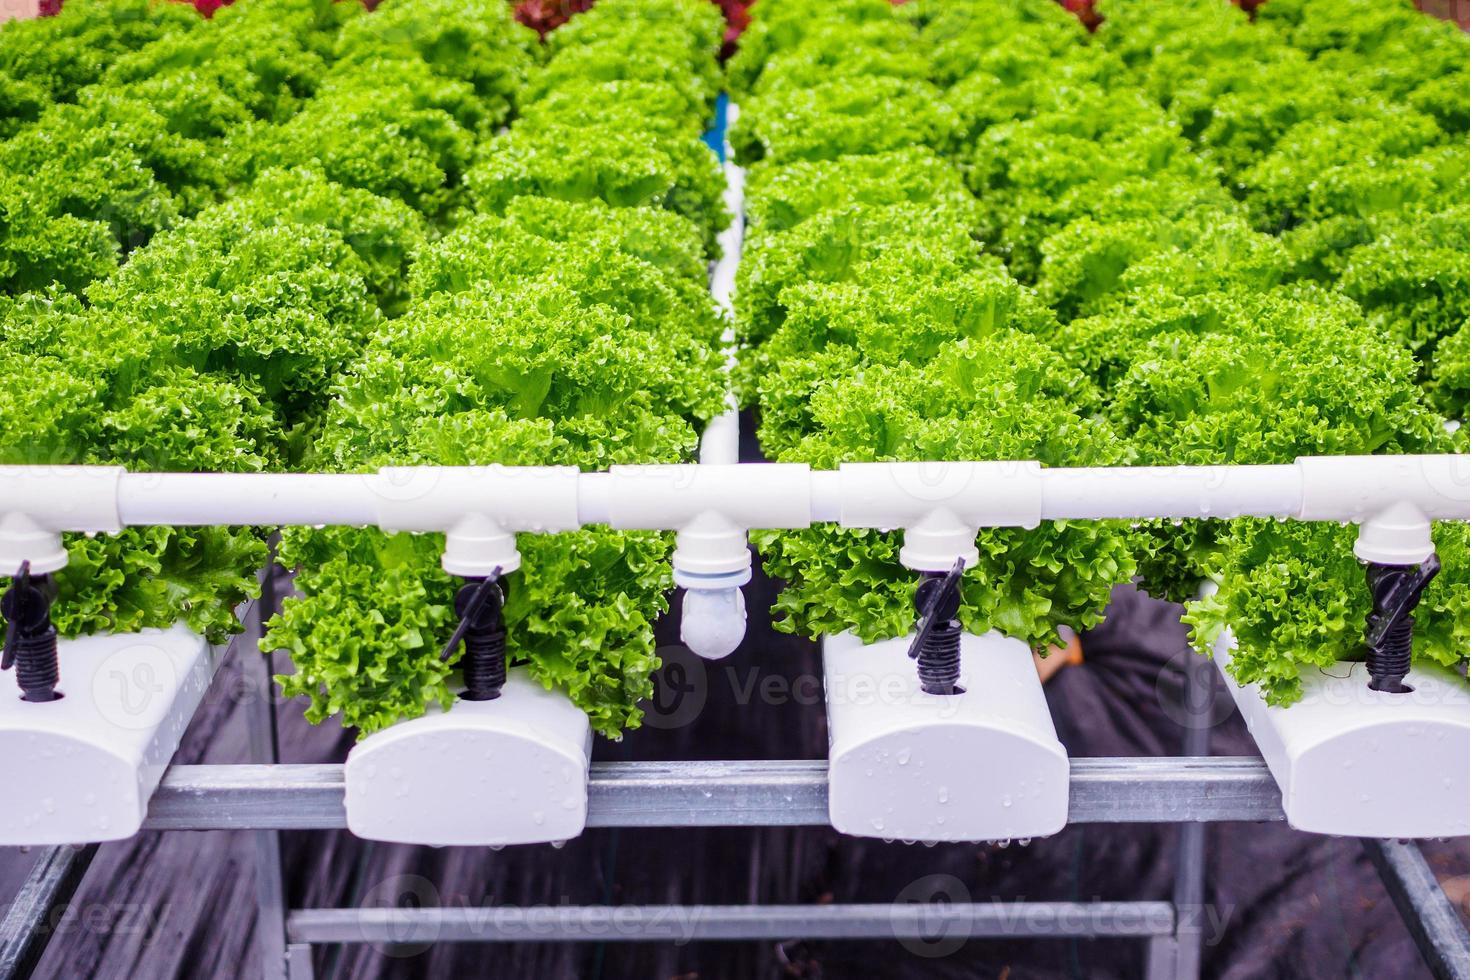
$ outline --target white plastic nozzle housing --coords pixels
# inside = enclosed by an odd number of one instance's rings
[[[377,501],[377,524],[386,531],[446,532],[446,546],[441,565],[451,574],[473,577],[486,577],[498,567],[503,574],[520,568],[520,555],[515,543],[515,531],[564,531],[578,528],[578,470],[574,467],[505,467],[497,464],[483,467],[386,467],[370,478]]]
[[[11,575],[28,560],[33,574],[49,574],[67,565],[67,555],[61,539],[61,531],[118,532],[124,527],[118,510],[118,487],[125,470],[121,467],[87,466],[47,467],[0,467],[0,575]]]
[[[59,641],[62,699],[41,703],[23,701],[14,670],[0,673],[0,752],[5,760],[7,788],[0,800],[0,845],[44,845],[125,839],[141,830],[151,798],[226,652],[224,647],[210,647],[204,638],[177,624],[170,629],[96,635]]]
[[[735,581],[726,587],[712,588],[708,583],[698,587],[686,584],[681,607],[681,640],[695,654],[706,659],[721,659],[733,653],[744,639],[747,621],[745,600],[739,586],[750,578],[748,570],[742,581]]]
[[[611,527],[631,529],[679,528],[673,560],[675,582],[686,590],[682,610],[681,637],[695,654],[713,659],[729,655],[744,636],[746,618],[744,601],[737,590],[751,578],[751,559],[745,531],[750,528],[797,528],[811,525],[810,468],[803,464],[772,464],[702,463],[690,465],[611,467],[604,492],[597,492],[597,509]]]
[[[694,578],[744,573],[748,581],[751,562],[746,530],[718,511],[711,510],[698,515],[678,530],[672,560],[676,575],[682,573],[685,578]],[[685,586],[691,588],[699,587],[697,582]]]
[[[1353,552],[1362,561],[1385,565],[1407,566],[1419,564],[1427,560],[1434,551],[1430,521],[1415,505],[1400,501],[1361,524]]]
[[[1269,706],[1257,683],[1242,686],[1228,673],[1235,639],[1227,630],[1214,645],[1214,659],[1244,720],[1279,787],[1288,824],[1299,831],[1357,837],[1412,838],[1470,835],[1470,781],[1458,778],[1458,769],[1470,748],[1470,693],[1461,677],[1439,665],[1416,660],[1405,678],[1409,693],[1393,693],[1369,689],[1362,664],[1344,660],[1326,669],[1302,671],[1302,700],[1288,706]]]
[[[703,463],[696,465],[649,468],[612,467],[608,522],[615,527],[650,527],[664,519],[679,525],[673,561],[675,583],[685,589],[681,610],[681,639],[697,655],[714,660],[732,654],[744,637],[747,619],[744,600],[739,588],[751,580],[751,560],[746,531],[751,526],[796,527],[810,524],[809,468],[800,464],[760,466],[755,485],[743,493],[739,476],[749,473],[750,467],[732,463]],[[691,499],[691,488],[701,491]]]
[[[939,573],[949,571],[954,565],[956,559],[962,559],[966,567],[972,567],[979,562],[979,553],[975,543],[979,528],[965,524],[949,511],[941,509],[929,513],[917,524],[905,529],[903,545],[898,558],[904,566],[915,571]]]

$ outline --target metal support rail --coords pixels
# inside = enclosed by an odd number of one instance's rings
[[[61,845],[44,849],[0,921],[0,980],[29,977],[37,966],[60,922],[58,917],[69,905],[99,848],[97,844]]]
[[[1407,841],[1366,839],[1363,845],[1432,974],[1441,980],[1465,980],[1470,977],[1470,937],[1457,911],[1443,891],[1417,845]]]
[[[949,904],[727,905],[659,905],[415,908],[312,909],[292,911],[288,918],[288,935],[292,943],[343,943],[380,942],[401,944],[514,941],[563,942],[651,941],[667,942],[804,939],[924,939],[959,934],[966,938],[1027,937],[1062,938],[1103,937],[1149,937],[1172,934],[1175,924],[1174,908],[1170,902],[988,902]]]
[[[826,761],[729,761],[725,762],[605,762],[592,764],[589,782],[588,827],[824,826],[828,825]],[[1279,791],[1265,764],[1256,758],[1109,758],[1072,760],[1070,823],[1126,823],[1252,821],[1284,821]],[[170,767],[154,796],[144,830],[345,829],[343,766],[327,764],[304,765],[207,765]]]

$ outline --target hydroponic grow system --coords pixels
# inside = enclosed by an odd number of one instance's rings
[[[959,695],[926,694],[904,652],[911,640],[867,645],[840,635],[825,642],[829,762],[591,763],[587,719],[568,702],[511,672],[501,697],[400,723],[358,745],[344,766],[275,764],[271,699],[260,698],[251,721],[259,765],[165,767],[224,653],[181,630],[63,641],[61,686],[104,695],[26,702],[15,672],[0,673],[0,744],[16,775],[0,808],[0,838],[7,844],[64,844],[125,838],[141,830],[253,830],[258,834],[262,949],[268,977],[309,978],[315,943],[637,939],[906,938],[961,924],[969,935],[1130,936],[1148,940],[1150,978],[1198,974],[1199,927],[1181,912],[1201,904],[1204,822],[1286,820],[1298,829],[1362,837],[1439,974],[1470,977],[1470,943],[1413,844],[1381,840],[1470,833],[1470,783],[1442,778],[1470,748],[1470,693],[1460,678],[1416,665],[1410,695],[1370,691],[1361,673],[1310,681],[1304,704],[1281,710],[1227,681],[1266,760],[1209,759],[1206,723],[1188,728],[1181,759],[1068,759],[1056,736],[1027,646],[996,634],[964,637]],[[816,525],[904,530],[903,563],[916,572],[942,573],[974,557],[974,537],[981,527],[1034,527],[1046,520],[1274,518],[1359,524],[1359,559],[1415,565],[1432,553],[1431,520],[1470,520],[1470,468],[1461,456],[1303,457],[1291,465],[1045,468],[1030,460],[849,464],[828,472],[793,464],[738,464],[738,418],[732,409],[707,428],[698,465],[626,465],[591,474],[571,467],[398,467],[371,474],[128,473],[123,467],[0,466],[0,566],[45,574],[65,566],[62,532],[115,532],[132,525],[343,525],[446,534],[445,571],[477,578],[518,568],[517,535],[560,532],[591,524],[678,532],[674,574],[685,591],[682,634],[696,653],[723,657],[743,637],[748,530]],[[915,841],[1011,839],[1049,835],[1069,823],[1180,822],[1184,826],[1172,902],[750,907],[587,906],[550,909],[285,909],[276,831],[346,828],[364,837],[410,843],[499,845],[565,840],[587,827],[830,826],[849,834]],[[40,954],[45,913],[69,896],[96,847],[50,850],[0,928],[0,975],[12,975]],[[270,682],[256,644],[275,604],[271,587],[244,613],[250,629],[237,646],[263,690]],[[711,280],[717,298],[728,304],[742,228],[735,222]],[[489,757],[497,759],[497,798],[450,776]],[[1201,662],[1187,666],[1189,710],[1201,713],[1214,672]],[[139,714],[126,704],[141,682],[163,692]],[[730,165],[730,199],[739,214],[741,173]]]
[[[1285,821],[1305,831],[1361,837],[1437,975],[1470,977],[1470,938],[1409,838],[1470,834],[1470,781],[1448,778],[1470,751],[1470,688],[1451,672],[1415,665],[1404,692],[1371,689],[1363,672],[1308,677],[1302,704],[1269,708],[1256,689],[1227,682],[1265,760],[1209,759],[1205,693],[1221,681],[1196,657],[1185,665],[1190,716],[1179,759],[1069,759],[1058,739],[1026,644],[995,634],[961,636],[948,677],[922,674],[904,653],[922,647],[921,635],[868,645],[844,634],[823,640],[830,747],[828,762],[591,763],[588,719],[565,698],[510,670],[490,700],[464,700],[366,737],[342,765],[281,765],[275,759],[271,698],[251,699],[253,765],[167,766],[226,651],[180,629],[62,641],[60,689],[90,695],[47,699],[58,680],[42,670],[0,672],[0,738],[10,790],[0,802],[0,844],[51,845],[0,925],[0,977],[21,974],[39,957],[48,910],[69,898],[97,845],[145,830],[253,830],[258,842],[259,941],[267,977],[305,980],[313,943],[922,937],[955,923],[972,935],[1130,936],[1148,941],[1150,978],[1197,976],[1200,934],[1185,912],[1203,904],[1203,824],[1214,821]],[[746,632],[743,587],[752,577],[747,531],[826,525],[904,531],[903,564],[916,573],[956,576],[976,560],[977,531],[1062,520],[1271,518],[1358,524],[1357,558],[1388,567],[1420,566],[1433,555],[1431,521],[1470,520],[1470,467],[1461,456],[1304,457],[1289,465],[1047,468],[1031,460],[844,464],[836,469],[738,462],[739,424],[734,402],[704,431],[698,465],[620,465],[599,473],[568,467],[392,467],[370,474],[131,473],[119,466],[0,466],[0,568],[44,576],[65,566],[62,532],[107,533],[144,525],[338,525],[445,534],[444,571],[490,582],[520,566],[517,537],[593,526],[675,531],[674,580],[683,590],[682,638],[698,654],[716,658],[732,652]],[[286,909],[277,831],[342,828],[369,839],[422,844],[504,845],[562,841],[589,827],[830,826],[850,835],[923,842],[1031,838],[1074,823],[1180,822],[1179,866],[1170,902],[784,906],[595,906],[546,909]],[[241,611],[247,630],[232,647],[263,692],[271,685],[261,635],[285,585],[267,569],[260,599]],[[726,164],[727,204],[735,215],[710,281],[715,299],[728,310],[741,249],[743,171]],[[495,759],[497,792],[450,777]],[[1231,655],[1228,635],[1215,651],[1221,671]]]
[[[1362,837],[1442,975],[1470,975],[1470,945],[1414,846],[1378,840],[1470,833],[1470,783],[1442,778],[1470,749],[1470,695],[1461,679],[1416,666],[1410,695],[1370,691],[1361,674],[1322,681],[1293,709],[1268,708],[1255,691],[1230,685],[1267,762],[1207,758],[1208,727],[1189,728],[1181,759],[1068,759],[1057,739],[1026,645],[995,635],[964,637],[960,695],[924,693],[899,641],[865,646],[845,636],[826,641],[830,762],[590,764],[587,719],[568,703],[511,673],[502,697],[401,723],[360,743],[344,766],[275,764],[269,698],[252,718],[259,765],[165,767],[223,654],[183,631],[63,641],[61,686],[117,696],[26,702],[14,672],[0,673],[0,746],[13,769],[0,827],[4,844],[57,844],[125,838],[141,830],[255,830],[259,836],[261,943],[270,977],[309,978],[311,944],[346,942],[608,940],[611,921],[636,925],[610,934],[620,939],[917,938],[958,922],[974,937],[1032,934],[1147,938],[1151,978],[1197,974],[1198,928],[1178,911],[1200,905],[1205,821],[1284,819],[1300,829]],[[446,534],[445,571],[476,578],[517,568],[516,537],[593,525],[678,531],[674,574],[685,591],[684,636],[696,652],[722,657],[744,636],[741,587],[751,577],[747,530],[833,524],[905,531],[904,563],[917,572],[945,572],[973,557],[980,527],[1034,527],[1046,520],[1271,518],[1358,523],[1361,560],[1416,564],[1432,553],[1431,520],[1470,520],[1470,468],[1460,456],[1310,457],[1276,466],[1045,468],[1030,460],[851,464],[826,472],[791,464],[737,464],[738,421],[732,411],[709,426],[698,465],[621,466],[595,474],[568,467],[388,468],[371,475],[131,473],[120,467],[0,466],[0,566],[45,574],[65,566],[62,532],[115,532],[132,525],[347,525]],[[1172,902],[914,906],[698,907],[619,906],[546,909],[285,909],[276,831],[345,828],[368,838],[427,844],[508,844],[563,840],[587,827],[830,826],[855,835],[923,841],[1027,838],[1054,833],[1070,822],[1182,822],[1178,886]],[[44,943],[35,926],[74,888],[96,845],[49,851],[0,930],[0,968],[31,963]],[[270,589],[245,613],[251,629],[238,645],[263,689],[269,682],[255,645],[275,603]],[[493,755],[503,804],[449,777]],[[726,298],[739,252],[737,222],[713,281]],[[126,705],[132,682],[162,689],[140,716]],[[1216,682],[1208,666],[1187,669],[1196,693]],[[676,938],[671,922],[693,924]]]

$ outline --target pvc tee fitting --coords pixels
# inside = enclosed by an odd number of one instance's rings
[[[1041,470],[1038,463],[1027,461],[936,463],[862,463],[841,465],[838,472],[839,520],[844,527],[904,528],[905,537],[899,560],[907,567],[920,572],[945,573],[961,558],[970,567],[979,561],[975,540],[981,526],[1031,528],[1041,523]]]
[[[117,533],[124,527],[118,509],[118,488],[125,471],[122,467],[88,466],[41,467],[0,467],[0,575],[12,575],[28,560],[32,574],[45,576],[66,566],[68,558],[61,536],[64,530],[91,533]]]
[[[675,583],[686,590],[681,605],[681,637],[692,652],[716,660],[734,652],[746,633],[746,607],[740,588],[751,579],[751,563],[746,528],[799,528],[811,525],[810,469],[802,464],[751,465],[705,463],[669,466],[611,467],[605,503],[607,523],[616,528],[653,529],[674,526],[678,531],[673,559]]]
[[[384,531],[445,532],[447,541],[441,564],[447,573],[476,579],[515,571],[522,564],[514,533],[574,530],[581,526],[578,510],[579,471],[574,467],[505,467],[497,464],[483,467],[390,467],[381,469],[371,480],[377,499],[377,523]]]

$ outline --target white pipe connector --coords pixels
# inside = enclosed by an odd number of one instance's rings
[[[1384,565],[1403,566],[1422,564],[1434,553],[1431,522],[1413,503],[1398,502],[1361,524],[1358,537],[1354,545],[1354,553],[1361,561]]]
[[[959,558],[969,567],[979,561],[975,542],[980,526],[1037,527],[1041,518],[1041,469],[1039,463],[1027,461],[920,463],[844,463],[838,470],[839,521],[843,526],[886,529],[903,528],[905,535],[899,561],[912,570],[927,572],[948,572]]]
[[[1470,455],[1300,457],[1295,464],[1302,476],[1302,490],[1299,508],[1291,516],[1306,520],[1336,520],[1363,524],[1401,503],[1411,504],[1428,520],[1467,519],[1470,515]]]
[[[125,470],[121,467],[93,466],[0,466],[0,575],[12,575],[28,560],[32,574],[55,573],[67,564],[67,554],[62,539],[62,532],[115,533],[124,529],[118,503],[118,487]]]
[[[497,571],[505,575],[520,568],[521,558],[515,542],[515,532],[548,532],[573,530],[581,526],[579,511],[579,471],[574,467],[511,467],[496,465],[481,467],[391,467],[381,469],[371,482],[376,498],[377,523],[384,531],[445,532],[447,541],[441,565],[447,573],[468,577],[486,577]]]
[[[682,601],[681,638],[695,654],[715,660],[731,654],[744,637],[746,622],[745,602],[738,589],[750,580],[752,561],[745,530],[750,527],[799,528],[811,525],[810,470],[805,464],[766,464],[754,465],[703,463],[691,465],[647,466],[613,466],[609,472],[605,494],[597,492],[594,503],[612,527],[627,529],[678,528],[673,562],[675,582],[686,590]]]

